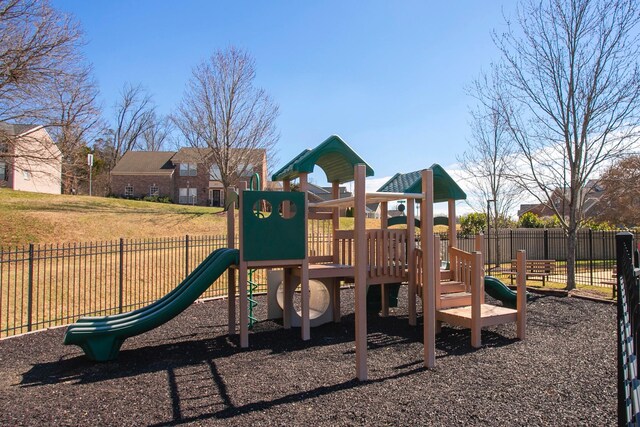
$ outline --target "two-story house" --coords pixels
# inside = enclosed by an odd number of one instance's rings
[[[62,154],[44,127],[39,125],[11,124],[0,122],[0,187],[4,187],[22,191],[56,194],[61,194]]]
[[[112,193],[121,197],[142,198],[147,196],[168,197],[175,203],[209,206],[223,206],[225,198],[224,187],[219,180],[220,176],[218,166],[213,162],[210,150],[187,147],[174,152],[129,151],[121,158],[111,172],[111,183]],[[255,160],[255,164],[242,165],[237,169],[244,170],[243,176],[234,176],[235,180],[248,180],[256,172],[260,178],[261,188],[264,188],[267,173],[266,150],[253,150],[252,156],[247,156]]]

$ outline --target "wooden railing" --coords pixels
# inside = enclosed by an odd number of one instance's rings
[[[449,253],[451,277],[453,280],[461,282],[465,284],[465,288],[467,292],[471,292],[473,277],[473,269],[474,255],[457,248],[449,248]]]
[[[374,229],[376,230],[367,230],[368,263],[369,269],[368,278],[392,277],[404,280],[407,276],[407,230]]]
[[[334,234],[334,238],[337,242],[338,253],[337,260],[338,263],[346,265],[354,265],[355,255],[354,230],[335,230]]]

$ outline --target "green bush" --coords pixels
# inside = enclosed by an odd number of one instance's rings
[[[519,228],[544,228],[545,224],[537,215],[531,212],[527,212],[523,214],[518,223]]]
[[[486,228],[486,220],[487,216],[483,213],[470,213],[460,217],[461,233],[467,235],[473,235],[478,234]]]

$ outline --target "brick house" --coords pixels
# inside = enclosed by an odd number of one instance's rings
[[[569,211],[568,206],[569,195],[568,190],[555,189],[550,198],[549,203],[545,204],[540,203],[536,204],[521,204],[517,214],[520,219],[525,213],[530,212],[541,218],[553,217],[555,213],[551,206],[555,206],[564,216],[568,216]],[[603,187],[595,180],[589,180],[582,190],[583,198],[582,212],[585,219],[590,218],[595,218],[601,213],[603,208],[600,202],[604,192]]]
[[[0,122],[0,187],[10,188],[15,190],[53,194],[61,194],[62,156],[61,152],[55,144],[46,129],[42,126],[37,125],[11,124]]]
[[[216,179],[220,175],[217,166],[210,161],[210,149],[182,148],[176,152],[131,151],[126,153],[118,162],[111,173],[112,193],[122,197],[141,198],[147,196],[169,197],[174,203],[207,206],[223,206],[225,198],[224,189],[222,183]],[[235,178],[248,181],[255,172],[259,175],[262,189],[265,184],[264,180],[267,175],[266,154],[265,150],[253,150],[256,154],[250,157],[257,159],[256,164],[247,164],[245,176]]]

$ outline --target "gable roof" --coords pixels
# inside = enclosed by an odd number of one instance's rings
[[[124,155],[117,163],[111,172],[114,175],[171,175],[174,170],[174,166],[171,160],[176,152],[156,151],[127,151]]]
[[[317,164],[325,172],[328,182],[336,182],[341,183],[349,182],[354,180],[354,166],[357,164],[365,164],[366,168],[366,176],[373,176],[374,172],[372,168],[350,147],[337,135],[332,135],[314,149],[305,149],[293,159],[272,175],[272,180],[276,181],[291,180],[297,178],[304,173],[311,173]]]
[[[36,130],[43,127],[41,125],[27,124],[12,124],[4,122],[0,122],[0,132],[4,132],[9,136],[19,136]]]
[[[466,194],[441,166],[437,164],[433,164],[429,169],[433,170],[434,188],[434,202],[443,202],[449,200],[463,200],[467,198]],[[408,193],[422,193],[421,171],[414,171],[405,174],[397,173],[378,190],[380,192]]]

